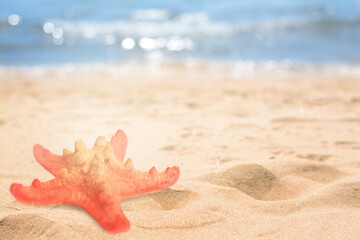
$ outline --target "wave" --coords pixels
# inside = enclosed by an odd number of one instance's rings
[[[115,34],[119,36],[140,37],[144,36],[149,37],[174,36],[222,36],[232,34],[232,27],[230,24],[209,22],[198,24],[186,24],[180,21],[166,21],[160,22],[136,21],[123,21],[121,20],[109,22],[102,22],[80,21],[79,22],[50,20],[43,24],[51,22],[56,27],[61,28],[64,32],[64,34],[69,34],[89,38],[109,34]]]
[[[227,37],[245,33],[260,32],[264,34],[269,33],[273,34],[279,31],[299,29],[308,30],[313,30],[315,29],[324,31],[336,28],[340,31],[343,27],[348,27],[356,29],[360,28],[360,18],[343,19],[332,17],[324,17],[314,18],[308,17],[271,19],[263,21],[238,21],[234,22],[218,21],[211,20],[209,16],[202,12],[190,13],[185,13],[173,19],[169,18],[169,13],[165,11],[155,10],[144,12],[138,11],[133,13],[133,19],[127,20],[117,20],[105,22],[97,21],[81,21],[54,19],[50,19],[44,22],[42,27],[50,23],[56,27],[62,29],[65,35],[70,35],[79,37],[92,38],[109,34],[114,34],[125,37],[152,37],[175,36],[188,36],[201,37],[208,36]]]

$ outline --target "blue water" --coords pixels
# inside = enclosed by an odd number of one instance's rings
[[[95,0],[91,1],[75,0],[52,1],[40,0],[0,0],[0,65],[25,66],[71,63],[124,62],[133,60],[156,61],[180,61],[188,59],[195,59],[230,62],[243,61],[264,62],[268,61],[283,62],[283,61],[310,64],[360,64],[360,0],[272,0],[223,1],[207,0],[151,0],[105,1]]]

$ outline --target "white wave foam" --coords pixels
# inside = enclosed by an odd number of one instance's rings
[[[189,24],[179,21],[166,21],[160,22],[138,21],[125,21],[101,22],[81,21],[77,22],[64,20],[51,20],[46,23],[52,23],[57,27],[62,28],[65,34],[88,38],[91,37],[109,34],[116,34],[120,36],[141,37],[150,37],[173,36],[192,36],[196,35],[211,36],[215,35],[222,36],[231,34],[233,28],[229,24],[217,22],[205,22],[194,24]]]
[[[134,11],[131,15],[133,17],[131,18],[138,20],[165,20],[169,18],[170,17],[170,13],[166,10],[160,9],[142,9]]]
[[[55,27],[61,28],[64,32],[64,35],[71,35],[77,37],[91,38],[100,37],[109,34],[114,34],[120,37],[131,37],[135,38],[146,37],[162,37],[166,36],[179,37],[183,36],[194,37],[201,37],[205,36],[216,37],[225,37],[248,32],[252,33],[270,34],[291,28],[297,28],[306,27],[316,24],[321,25],[326,19],[319,19],[308,17],[270,19],[265,21],[240,21],[234,22],[214,21],[206,14],[201,12],[184,13],[170,20],[170,13],[164,10],[151,9],[149,10],[139,10],[132,13],[133,19],[127,20],[116,20],[107,22],[93,21],[78,21],[57,19],[49,20],[44,23],[43,28],[51,24]]]

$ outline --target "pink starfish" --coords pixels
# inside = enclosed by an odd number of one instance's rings
[[[164,189],[171,186],[178,180],[180,173],[179,167],[175,166],[171,168],[167,168],[165,172],[158,173],[155,167],[151,168],[148,172],[142,172],[134,169],[131,159],[122,164],[125,155],[127,143],[127,138],[125,134],[122,130],[118,130],[115,136],[112,137],[110,143],[103,137],[99,137],[92,149],[88,149],[82,140],[77,140],[75,144],[75,152],[64,149],[62,156],[53,154],[49,151],[38,144],[35,145],[33,150],[35,159],[47,170],[55,176],[55,179],[45,182],[41,182],[37,179],[33,180],[32,185],[28,187],[14,182],[9,189],[16,199],[27,204],[40,205],[61,204],[76,205],[81,207],[98,222],[101,227],[107,231],[113,233],[126,232],[130,227],[130,223],[124,214],[121,208],[121,202],[125,199]]]

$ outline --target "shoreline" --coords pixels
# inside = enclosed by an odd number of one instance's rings
[[[256,62],[252,61],[220,62],[214,61],[187,59],[188,60],[170,62],[159,60],[132,61],[115,63],[74,63],[51,65],[21,66],[12,66],[0,65],[0,78],[9,78],[13,77],[17,78],[26,75],[33,77],[40,77],[52,75],[52,77],[61,79],[70,78],[75,74],[91,79],[94,74],[98,77],[104,76],[109,80],[113,79],[116,81],[118,77],[137,78],[164,79],[168,77],[179,76],[192,79],[199,78],[222,79],[246,79],[250,80],[263,79],[273,80],[280,79],[360,79],[360,65],[353,64],[319,63],[298,63],[287,61],[278,62],[272,61]]]

